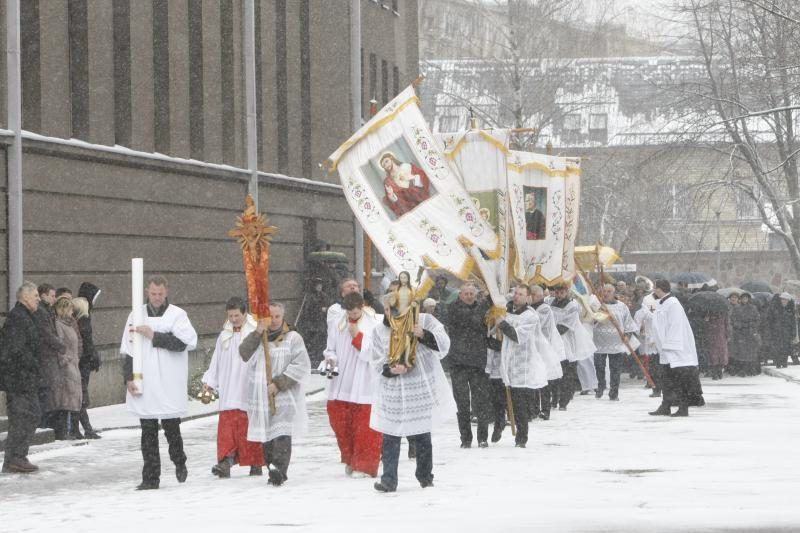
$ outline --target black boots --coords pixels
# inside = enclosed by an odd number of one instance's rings
[[[688,405],[686,404],[682,404],[676,412],[670,415],[672,417],[688,417],[689,415],[688,409]]]
[[[177,481],[180,483],[184,483],[188,476],[188,471],[184,462],[180,464],[176,464],[176,472],[175,470]]]
[[[662,403],[656,411],[650,412],[649,411],[649,415],[654,416],[671,416],[671,412],[670,407],[668,404]]]
[[[225,478],[230,478],[230,472],[231,468],[234,463],[234,458],[229,456],[224,458],[211,468],[211,472],[215,475],[222,479]]]

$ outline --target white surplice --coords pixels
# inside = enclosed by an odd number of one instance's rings
[[[269,346],[272,369],[272,379],[284,375],[297,383],[286,390],[278,392],[275,398],[276,414],[271,416],[268,406],[268,399],[266,373],[266,361],[263,345],[259,346],[247,363],[250,369],[249,399],[247,408],[248,420],[248,429],[247,440],[255,442],[268,442],[280,436],[302,436],[307,432],[308,422],[304,383],[310,374],[310,360],[303,340],[300,334],[295,331],[289,331],[280,342],[275,341],[269,342]]]
[[[566,353],[563,340],[558,332],[551,306],[543,302],[534,310],[539,314],[540,322],[540,328],[543,338],[549,345],[549,349],[536,339],[541,352],[544,356],[547,369],[547,374],[548,380],[555,380],[559,379],[563,376],[563,372],[560,362],[566,359]]]
[[[580,306],[576,301],[571,300],[563,307],[558,307],[555,303],[555,298],[548,298],[546,301],[551,308],[557,326],[563,326],[568,329],[561,336],[564,344],[566,356],[568,361],[573,362],[593,357],[596,348],[592,338],[591,332],[586,329],[580,319]]]
[[[419,319],[423,329],[431,332],[439,350],[435,350],[418,342],[415,366],[405,374],[389,377],[382,376],[383,367],[387,364],[391,330],[383,324],[383,317],[379,314],[380,322],[374,329],[363,347],[368,352],[373,374],[378,377],[377,388],[371,411],[370,428],[385,434],[402,437],[427,433],[456,411],[454,399],[440,361],[449,352],[450,340],[443,325],[430,314],[420,313]]]
[[[328,400],[337,400],[360,404],[371,404],[373,400],[377,379],[369,364],[369,355],[363,342],[360,350],[353,346],[353,339],[347,327],[348,319],[344,309],[331,313],[329,309],[326,347],[323,354],[325,358],[335,360],[339,374],[329,381],[328,392]],[[378,320],[377,316],[364,311],[358,322],[359,331],[364,334],[364,339],[368,338],[375,327]]]
[[[188,351],[194,350],[197,344],[197,335],[184,310],[170,303],[161,317],[147,317],[147,304],[144,304],[145,325],[149,326],[155,333],[171,333],[187,346],[182,352],[174,352],[161,348],[153,347],[152,339],[142,336],[142,369],[143,393],[136,395],[126,392],[126,404],[128,411],[143,419],[171,419],[183,416],[187,413],[188,385]],[[132,323],[132,312],[126,322],[120,349],[121,354],[131,355],[133,344],[127,325]]]
[[[510,313],[502,319],[516,331],[517,341],[512,340],[508,335],[504,335],[501,353],[500,373],[504,383],[508,386],[515,388],[523,388],[538,389],[547,386],[547,367],[545,363],[545,356],[542,352],[543,342],[549,346],[541,333],[538,313],[529,307],[518,315]]]
[[[693,332],[683,308],[678,299],[670,294],[665,298],[660,300],[653,315],[653,325],[654,341],[658,349],[660,364],[669,364],[671,368],[691,366],[698,366],[698,359]]]
[[[248,363],[244,362],[239,355],[239,346],[244,338],[257,328],[257,324],[254,318],[248,314],[240,332],[234,332],[232,324],[226,320],[222,331],[218,337],[209,367],[202,377],[202,382],[216,391],[219,396],[219,410],[237,410],[246,411],[249,401],[250,370]]]

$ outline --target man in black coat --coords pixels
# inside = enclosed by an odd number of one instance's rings
[[[454,398],[457,406],[457,416],[462,448],[470,448],[472,443],[471,414],[473,408],[478,419],[477,438],[480,447],[488,447],[488,428],[490,413],[489,378],[486,372],[487,354],[487,332],[484,320],[488,306],[477,301],[477,287],[472,282],[466,282],[461,285],[458,299],[448,306],[446,316],[447,330],[451,340],[451,345],[448,357]]]
[[[38,397],[40,409],[40,420],[39,427],[45,428],[55,426],[49,419],[50,405],[50,394],[52,383],[62,372],[57,357],[65,352],[66,347],[59,337],[56,329],[55,314],[52,307],[55,302],[55,288],[46,282],[37,287],[39,303],[33,317],[39,332],[40,344],[38,356],[41,376],[38,392]]]
[[[40,419],[40,407],[37,393],[40,386],[41,375],[39,367],[40,335],[33,316],[39,305],[37,286],[25,281],[17,291],[17,303],[9,313],[3,327],[3,338],[2,357],[0,361],[0,372],[3,376],[9,424],[2,473],[30,473],[39,470],[37,466],[29,462],[27,458],[29,447]]]

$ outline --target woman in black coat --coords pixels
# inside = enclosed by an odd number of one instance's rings
[[[83,347],[79,362],[82,388],[82,403],[79,417],[79,421],[85,432],[81,435],[78,423],[72,426],[72,434],[77,438],[99,439],[100,435],[93,430],[87,410],[90,403],[88,384],[91,372],[100,370],[100,359],[93,342],[93,335],[91,319],[91,312],[101,291],[98,287],[88,282],[83,282],[80,287],[77,300],[84,298],[86,302],[85,308],[78,309],[84,305],[79,300],[76,304],[76,317],[82,341]]]

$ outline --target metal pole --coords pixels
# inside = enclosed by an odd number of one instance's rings
[[[246,98],[246,124],[247,146],[247,161],[250,172],[250,179],[248,187],[248,191],[255,203],[256,210],[259,211],[258,186],[258,157],[257,144],[258,140],[257,127],[255,64],[255,17],[254,0],[245,0],[243,4],[244,36],[244,47]]]
[[[361,25],[360,0],[350,0],[350,46],[351,66],[350,70],[351,94],[352,132],[356,132],[361,126],[362,119],[361,108],[362,104],[361,83]],[[355,277],[361,287],[364,287],[364,232],[358,221],[354,219],[355,223]],[[372,273],[366,273],[368,277]]]
[[[716,215],[717,225],[716,246],[717,250],[716,265],[716,279],[718,283],[720,283],[721,277],[721,218],[721,213],[722,212],[718,211],[714,214]]]
[[[21,114],[21,65],[20,42],[20,0],[6,0],[7,41],[7,126],[13,133],[13,140],[7,151],[8,187],[8,276],[8,306],[10,310],[16,304],[16,291],[23,281],[23,207]]]

